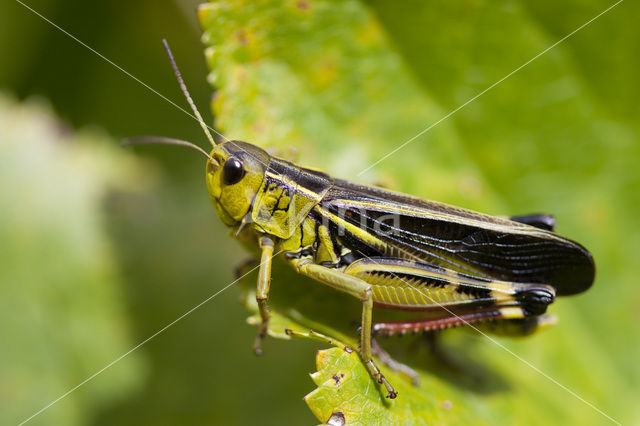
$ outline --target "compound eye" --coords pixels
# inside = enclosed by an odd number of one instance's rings
[[[239,182],[244,176],[245,172],[242,162],[236,158],[230,156],[226,161],[223,167],[222,174],[222,180],[225,185],[232,185]]]

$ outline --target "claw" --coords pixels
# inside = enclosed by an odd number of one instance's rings
[[[375,339],[372,339],[372,351],[378,358],[381,362],[395,372],[398,372],[404,375],[409,379],[414,386],[418,386],[419,378],[418,374],[416,371],[392,358],[378,343]]]
[[[266,336],[267,326],[268,323],[264,322],[260,325],[260,327],[259,331],[254,342],[253,349],[255,354],[259,356],[263,354],[263,352],[261,348],[261,343],[265,336]]]
[[[365,365],[370,373],[372,378],[385,387],[387,391],[387,396],[390,400],[396,398],[397,393],[391,384],[387,380],[374,363],[373,360],[369,360]]]
[[[253,349],[254,353],[259,356],[263,354],[263,352],[261,348],[261,342],[263,338],[259,333],[254,342]]]

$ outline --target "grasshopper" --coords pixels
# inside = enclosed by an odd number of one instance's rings
[[[206,182],[211,201],[221,221],[238,237],[259,247],[261,257],[256,296],[261,322],[253,349],[258,353],[269,322],[268,302],[271,280],[271,265],[274,257],[281,257],[299,273],[354,297],[362,302],[359,354],[372,378],[386,387],[388,398],[395,398],[397,393],[381,372],[372,356],[372,335],[436,330],[459,325],[492,323],[491,330],[511,335],[526,335],[548,323],[547,307],[558,297],[586,291],[594,283],[595,267],[591,254],[581,245],[553,232],[555,221],[552,216],[540,214],[507,218],[492,216],[371,186],[355,184],[273,156],[256,145],[234,140],[216,143],[190,97],[169,49],[165,43],[174,71],[185,96],[213,147],[210,153],[187,141],[158,137],[143,137],[131,143],[160,143],[188,146],[206,155]],[[391,309],[435,312],[424,319],[373,323],[373,306]]]

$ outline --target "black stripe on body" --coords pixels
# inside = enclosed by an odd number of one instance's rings
[[[334,221],[328,219],[327,223],[329,230],[332,235],[337,235],[342,246],[343,246],[351,250],[355,260],[368,257],[377,257],[384,256],[384,251],[370,245],[367,242],[356,236],[344,228]]]
[[[487,287],[472,286],[468,286],[461,283],[456,283],[442,278],[417,276],[409,273],[395,272],[389,272],[379,271],[377,274],[386,276],[392,278],[396,278],[402,282],[407,282],[409,281],[414,285],[426,287],[439,288],[444,288],[448,286],[455,286],[455,290],[457,293],[469,295],[477,299],[486,300],[491,299],[491,289]]]
[[[590,254],[579,244],[548,231],[500,218],[486,215],[455,207],[390,192],[379,189],[360,186],[336,180],[320,204],[323,208],[356,226],[362,225],[367,231],[387,244],[380,255],[391,257],[400,256],[404,258],[442,266],[473,276],[515,282],[550,284],[558,290],[558,294],[571,294],[586,290],[591,285],[594,275],[594,266]],[[356,253],[362,249],[369,257],[374,250],[370,247],[362,247],[362,243],[351,239],[346,235],[342,242]],[[381,216],[396,214],[399,222],[397,227],[381,221]]]
[[[333,179],[327,174],[323,172],[298,166],[290,162],[281,159],[273,158],[268,164],[267,172],[275,175],[279,175],[288,178],[291,182],[295,182],[296,186],[317,194],[321,193],[327,189],[333,183]]]

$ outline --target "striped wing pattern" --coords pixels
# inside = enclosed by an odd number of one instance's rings
[[[367,186],[358,186],[345,181],[336,180],[321,202],[320,207],[341,220],[333,220],[333,232],[342,233],[341,242],[360,258],[371,257],[392,258],[412,261],[443,268],[480,279],[520,283],[548,284],[554,287],[558,295],[567,295],[584,291],[593,283],[594,265],[590,253],[577,243],[546,230],[500,218]],[[372,237],[367,239],[348,230],[348,224],[358,227]]]

